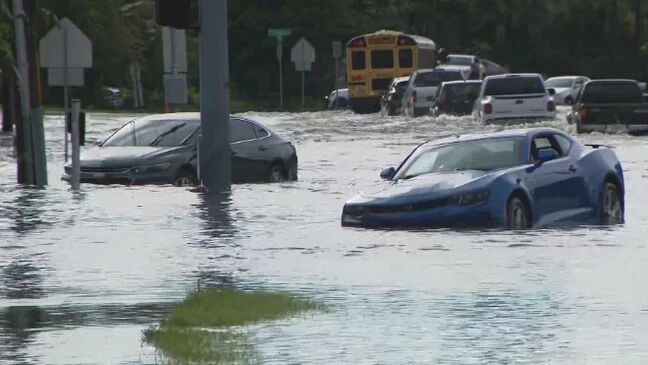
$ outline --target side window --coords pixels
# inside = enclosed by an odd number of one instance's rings
[[[361,70],[365,69],[366,65],[366,61],[365,52],[364,50],[360,51],[353,51],[351,54],[351,61],[352,69],[355,70]]]
[[[559,134],[555,134],[554,137],[558,144],[560,148],[560,151],[558,151],[560,155],[561,156],[567,156],[571,147],[571,142],[568,138],[564,136]]]
[[[230,119],[230,143],[256,139],[255,133],[251,123],[240,119]]]
[[[399,67],[402,68],[411,68],[413,65],[413,53],[412,49],[403,49],[399,50]]]
[[[258,125],[255,125],[253,124],[256,133],[256,137],[260,139],[261,138],[267,137],[269,134],[269,132],[264,128]]]

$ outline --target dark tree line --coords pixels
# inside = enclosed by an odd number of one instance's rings
[[[514,72],[539,72],[547,76],[563,74],[582,74],[594,77],[628,77],[648,80],[648,37],[647,26],[648,6],[640,0],[333,0],[310,1],[288,0],[229,0],[230,75],[233,98],[274,103],[278,98],[278,68],[275,52],[275,40],[267,36],[268,28],[291,28],[293,35],[284,41],[284,88],[286,96],[299,95],[300,79],[290,62],[289,49],[302,36],[308,39],[317,49],[317,60],[307,78],[307,94],[319,97],[329,91],[334,84],[331,42],[335,40],[345,42],[354,36],[382,29],[392,29],[427,36],[452,53],[473,53],[506,65]],[[41,37],[53,25],[55,17],[69,17],[92,39],[94,50],[94,68],[86,72],[86,87],[80,91],[85,99],[100,99],[102,86],[118,86],[128,93],[132,88],[128,67],[135,61],[141,64],[145,96],[148,105],[159,107],[162,102],[162,51],[160,31],[154,20],[154,4],[152,0],[35,0],[41,10],[36,23]],[[196,102],[198,80],[198,44],[196,31],[188,31],[189,82]],[[11,57],[11,26],[9,16],[3,12],[0,25],[0,57]],[[61,90],[44,86],[45,103],[60,104]]]

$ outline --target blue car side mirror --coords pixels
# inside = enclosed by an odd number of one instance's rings
[[[536,165],[540,165],[548,161],[555,160],[558,156],[557,152],[552,148],[542,148],[544,149],[539,149],[537,152],[537,160]]]
[[[393,167],[389,167],[384,169],[383,169],[380,174],[380,177],[383,179],[387,180],[391,179],[394,175],[396,171],[397,170]]]

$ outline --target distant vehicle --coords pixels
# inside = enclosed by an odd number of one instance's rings
[[[86,183],[109,184],[160,184],[193,185],[198,183],[197,168],[197,147],[200,131],[200,113],[168,113],[137,118],[127,123],[96,146],[83,152],[81,156],[81,181]],[[233,182],[249,182],[297,180],[297,157],[295,147],[255,121],[232,115],[230,119],[230,132],[232,175]],[[63,179],[69,180],[71,172],[71,163],[65,165]]]
[[[332,91],[329,95],[325,97],[325,101],[327,109],[333,109],[348,108],[348,91],[347,87],[342,89],[336,89]]]
[[[599,145],[589,148],[559,130],[547,128],[533,128],[507,131],[490,134],[452,137],[419,145],[397,168],[391,167],[382,171],[381,177],[389,182],[384,188],[374,193],[361,193],[343,206],[341,225],[372,228],[405,227],[504,227],[512,229],[524,229],[566,222],[615,224],[624,222],[624,180],[622,167],[613,150]]]
[[[405,90],[409,81],[409,77],[399,77],[393,79],[386,93],[382,96],[381,101],[381,114],[390,116],[397,115],[401,113],[402,98]]]
[[[438,116],[443,114],[458,115],[471,115],[475,101],[479,95],[482,82],[481,80],[467,80],[465,81],[456,81],[444,82],[438,89],[429,113],[433,116]]]
[[[624,128],[629,132],[639,132],[648,131],[648,103],[645,99],[641,89],[635,80],[619,79],[605,79],[603,80],[591,80],[582,87],[570,112],[567,117],[568,122],[576,125],[577,132],[605,131],[611,126]]]
[[[553,77],[546,80],[545,84],[547,88],[552,88],[556,91],[553,97],[555,105],[573,105],[580,89],[586,82],[590,80],[588,77],[580,76],[562,76],[560,77]]]
[[[485,71],[484,73],[484,77],[494,75],[504,74],[508,72],[500,65],[492,61],[486,59],[480,58],[480,62],[484,67]]]
[[[347,75],[349,91],[349,103],[352,110],[357,113],[379,112],[381,98],[388,88],[389,84],[393,78],[398,77],[410,76],[415,70],[425,68],[434,68],[436,61],[436,44],[431,40],[424,37],[392,31],[381,30],[377,32],[358,36],[351,39],[347,44],[346,56],[347,62]]]
[[[104,106],[115,109],[122,107],[124,103],[122,95],[120,89],[113,87],[102,87],[103,98],[103,102]]]
[[[485,77],[473,113],[474,118],[484,124],[496,122],[517,122],[521,120],[540,120],[553,119],[555,115],[555,106],[551,97],[554,93],[554,89],[547,89],[540,74],[506,74]]]
[[[433,102],[438,87],[444,82],[449,81],[464,80],[463,72],[457,70],[453,71],[446,70],[438,69],[423,69],[415,71],[410,78],[406,89],[403,95],[402,104],[402,109],[401,113],[411,117],[417,117],[423,115],[428,115]]]
[[[485,76],[486,70],[484,65],[483,65],[478,57],[471,55],[449,54],[446,61],[438,67],[443,67],[454,66],[454,69],[458,69],[462,71],[465,79],[470,79],[472,68],[470,67],[474,64],[477,64],[479,68],[479,73],[478,78],[481,79]]]

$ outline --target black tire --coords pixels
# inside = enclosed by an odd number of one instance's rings
[[[602,187],[601,194],[599,201],[599,223],[605,225],[613,225],[622,223],[624,218],[619,190],[615,184],[610,182],[605,182]]]
[[[271,165],[268,169],[266,177],[267,182],[273,183],[285,181],[286,179],[285,169],[283,168],[282,164],[278,163],[274,163],[276,164]]]
[[[196,186],[198,183],[196,175],[190,169],[186,168],[181,168],[176,175],[174,182],[174,186]]]
[[[523,200],[516,196],[514,196],[509,199],[507,205],[506,228],[511,229],[526,229],[531,227],[531,221],[528,207]]]
[[[572,97],[570,96],[569,96],[565,98],[565,103],[568,105],[573,105],[574,101]]]

